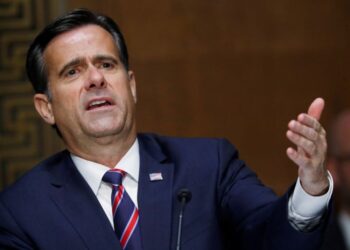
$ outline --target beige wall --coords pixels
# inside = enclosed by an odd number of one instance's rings
[[[138,93],[138,125],[140,130],[178,136],[191,136],[228,137],[239,149],[242,157],[258,173],[265,183],[271,186],[279,193],[283,193],[296,177],[296,167],[286,158],[285,151],[288,144],[285,135],[288,121],[299,113],[306,110],[309,103],[317,96],[323,96],[326,100],[327,106],[322,122],[327,126],[334,113],[343,108],[350,106],[349,93],[349,51],[348,46],[350,39],[349,29],[350,13],[350,4],[347,0],[311,1],[294,0],[278,1],[190,0],[158,1],[67,0],[65,5],[67,9],[85,7],[102,12],[117,20],[125,34],[131,57],[131,66],[136,74]]]

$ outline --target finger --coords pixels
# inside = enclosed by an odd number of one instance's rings
[[[321,125],[317,119],[307,114],[301,114],[299,115],[298,116],[297,121],[307,126],[316,130],[316,131],[320,131],[321,129]]]
[[[325,103],[323,99],[321,98],[316,98],[311,104],[309,107],[308,111],[308,115],[309,115],[317,119],[318,120],[320,119],[322,112],[324,108]]]
[[[325,134],[321,133],[320,135],[317,142],[316,141],[317,149],[318,151],[323,153],[325,154],[327,150],[327,142],[325,132],[323,133]]]
[[[311,128],[300,123],[300,122],[293,120],[289,122],[288,127],[291,131],[305,137],[310,140],[315,141],[316,141],[319,135],[319,133],[313,128]]]
[[[326,133],[323,127],[321,133],[319,133],[316,140],[309,140],[308,138],[304,138],[305,140],[306,141],[301,141],[302,145],[300,146],[298,146],[298,153],[302,151],[305,155],[305,151],[308,155],[306,156],[311,157],[316,156],[316,154],[320,156],[323,155],[324,155],[327,150],[327,142],[325,133]],[[298,135],[302,137],[301,135],[297,134]]]
[[[315,154],[316,150],[316,146],[314,142],[310,140],[309,140],[302,136],[289,130],[288,130],[286,134],[288,139],[298,147],[299,147],[303,150],[310,156]]]
[[[299,155],[299,157],[306,157],[307,155],[304,150],[300,147],[299,148],[298,146],[296,151]]]
[[[298,152],[294,149],[290,147],[288,149],[287,147],[286,153],[290,160],[291,159],[296,165],[301,166],[305,166],[308,160],[304,155]]]

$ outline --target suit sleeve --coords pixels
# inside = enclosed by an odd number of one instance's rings
[[[35,249],[31,245],[30,241],[26,235],[25,234],[19,227],[14,218],[9,211],[2,202],[0,199],[0,249]]]
[[[219,142],[219,163],[218,184],[217,189],[222,217],[225,227],[229,227],[227,238],[232,238],[231,242],[235,242],[235,248],[238,241],[241,249],[254,250],[262,249],[260,250],[300,249],[315,250],[320,248],[321,239],[327,223],[329,211],[327,211],[325,218],[321,224],[314,230],[306,233],[298,231],[293,228],[288,220],[288,200],[293,190],[294,186],[283,196],[278,198],[272,190],[263,185],[254,172],[247,167],[244,162],[238,159],[238,154],[234,147],[225,140]]]

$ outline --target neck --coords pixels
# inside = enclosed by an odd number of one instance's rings
[[[111,137],[96,138],[88,143],[80,144],[79,148],[74,146],[75,145],[70,145],[66,144],[69,151],[74,154],[84,159],[98,163],[106,166],[112,168],[116,167],[115,166],[128,151],[132,146],[136,139],[136,133],[132,133],[126,137],[121,138]]]

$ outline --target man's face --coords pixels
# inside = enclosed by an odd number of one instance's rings
[[[47,103],[47,110],[42,110],[41,115],[46,122],[57,125],[67,145],[73,147],[88,141],[86,140],[112,136],[123,137],[130,137],[135,131],[135,115],[136,89],[134,76],[131,71],[127,72],[120,60],[118,49],[111,35],[104,29],[96,25],[86,25],[60,35],[54,38],[48,45],[44,52],[44,58],[47,69],[49,90],[52,98]],[[37,94],[35,98],[36,105],[45,103],[43,94]]]

